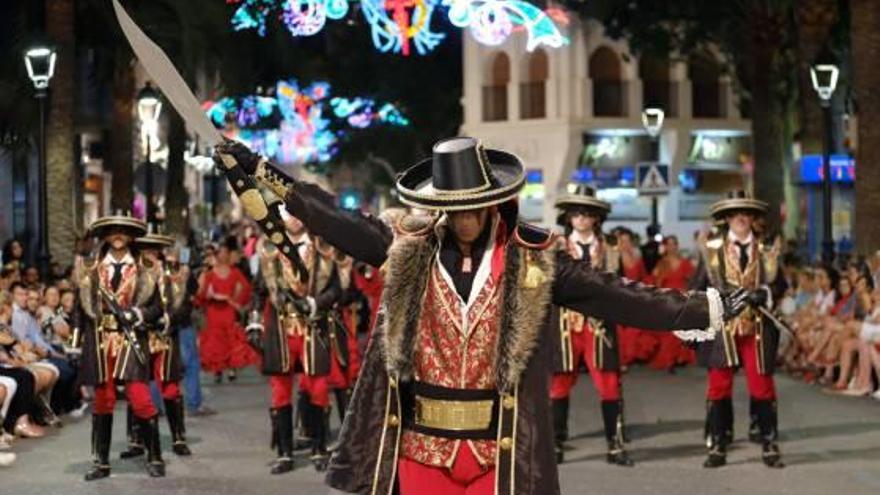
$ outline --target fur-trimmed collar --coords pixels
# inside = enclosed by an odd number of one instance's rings
[[[506,245],[504,274],[502,278],[502,298],[499,310],[500,326],[495,365],[496,384],[499,391],[512,391],[526,368],[537,345],[550,301],[554,272],[555,251],[530,249],[510,240]],[[414,344],[423,301],[437,246],[437,238],[429,232],[426,236],[400,235],[389,250],[386,279],[382,305],[382,331],[384,358],[387,371],[403,380],[411,379],[413,375]]]

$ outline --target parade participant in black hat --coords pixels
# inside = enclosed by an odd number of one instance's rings
[[[707,412],[705,432],[709,451],[703,466],[711,469],[726,464],[726,449],[733,439],[733,408],[732,399],[733,379],[737,368],[744,368],[750,399],[750,407],[762,446],[762,458],[767,467],[784,468],[778,446],[776,391],[773,376],[780,332],[772,322],[754,308],[749,308],[736,318],[725,323],[724,329],[715,340],[699,344],[697,354],[699,363],[708,367]],[[711,206],[710,211],[713,220],[721,225],[720,234],[707,240],[701,248],[702,259],[691,286],[700,289],[715,287],[719,292],[741,287],[749,292],[752,305],[771,308],[773,299],[769,286],[777,276],[777,248],[765,245],[753,230],[755,219],[766,214],[768,203],[754,199],[741,190],[735,190]]]
[[[84,384],[95,387],[92,429],[92,443],[94,464],[84,477],[88,481],[108,477],[110,473],[109,452],[111,441],[113,411],[116,399],[115,381],[122,381],[125,385],[126,395],[147,450],[147,470],[150,476],[163,477],[165,472],[158,435],[158,412],[151,399],[149,385],[151,377],[146,326],[156,325],[164,313],[155,290],[157,281],[151,272],[138,265],[135,252],[131,248],[133,240],[144,235],[146,231],[144,223],[132,217],[116,215],[97,219],[89,228],[90,235],[103,241],[98,258],[90,262],[81,257],[77,259],[74,277],[79,289],[79,307],[75,315],[76,328],[82,339],[81,375]],[[113,304],[118,305],[119,313],[111,311]]]
[[[297,407],[304,429],[312,444],[312,461],[317,469],[324,470],[329,456],[326,446],[328,433],[329,391],[328,379],[332,364],[330,330],[333,323],[327,316],[342,293],[332,253],[328,255],[319,250],[300,221],[283,211],[286,234],[297,251],[296,262],[283,255],[268,238],[260,244],[260,272],[257,278],[254,306],[248,327],[248,338],[252,345],[262,351],[263,373],[268,375],[271,394],[271,416],[274,445],[277,449],[277,457],[271,468],[271,474],[282,474],[295,469],[293,460],[295,419],[293,414],[292,395],[295,374],[299,374],[300,396]],[[269,207],[276,208],[283,205],[276,203]]]
[[[180,386],[182,375],[180,340],[178,331],[192,309],[189,299],[192,294],[188,285],[190,279],[188,269],[179,265],[176,261],[176,257],[170,252],[175,243],[172,237],[158,233],[151,232],[135,240],[144,269],[150,270],[159,282],[156,287],[165,315],[158,325],[149,329],[149,346],[152,363],[153,378],[158,386],[165,405],[165,411],[172,438],[172,451],[179,456],[191,456],[185,435],[184,405]]]
[[[396,187],[403,203],[439,214],[401,219],[396,234],[375,218],[339,211],[332,196],[310,184],[287,178],[239,143],[227,142],[216,147],[215,159],[228,176],[243,169],[265,185],[285,195],[288,210],[303,221],[310,230],[355,259],[387,268],[381,312],[332,459],[326,482],[340,490],[359,493],[448,493],[464,489],[473,494],[558,494],[559,490],[547,393],[550,371],[548,339],[557,326],[550,323],[549,306],[555,304],[589,315],[648,328],[720,328],[724,319],[732,318],[745,305],[740,294],[722,298],[714,289],[707,293],[663,291],[628,282],[611,273],[597,271],[556,250],[553,234],[517,221],[516,198],[526,179],[522,163],[510,153],[484,148],[476,138],[452,138],[435,144],[432,157],[402,173]]]
[[[630,467],[634,464],[627,454],[624,444],[623,402],[620,379],[620,355],[617,324],[613,321],[594,318],[572,310],[563,308],[558,311],[557,329],[554,333],[554,370],[550,389],[556,446],[557,461],[562,462],[564,455],[564,444],[568,436],[568,415],[571,390],[575,384],[581,363],[587,369],[599,396],[608,451],[606,457],[607,463]],[[574,259],[598,271],[606,271],[622,274],[621,254],[605,240],[601,227],[611,209],[610,204],[597,198],[593,189],[585,185],[572,185],[567,192],[558,198],[554,206],[561,211],[558,221],[566,230],[566,237],[562,240],[562,248]]]

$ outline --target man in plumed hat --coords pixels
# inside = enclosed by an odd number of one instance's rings
[[[752,308],[747,309],[735,319],[725,322],[724,329],[714,340],[700,343],[697,352],[699,363],[708,368],[707,407],[705,432],[708,450],[704,466],[708,468],[716,468],[726,464],[726,449],[733,439],[734,422],[732,398],[733,380],[738,367],[744,370],[750,398],[750,411],[757,430],[756,440],[762,444],[762,460],[769,468],[784,468],[777,442],[778,438],[776,391],[773,376],[779,339],[779,329],[758,311],[757,306],[769,309],[772,305],[773,296],[769,287],[776,278],[778,248],[765,245],[755,231],[755,219],[766,214],[768,204],[753,198],[742,190],[735,190],[710,207],[710,214],[719,227],[719,234],[704,241],[701,249],[701,262],[691,285],[695,290],[713,287],[722,292],[740,288],[748,291]]]
[[[74,276],[79,292],[79,306],[75,315],[75,324],[82,337],[81,376],[84,384],[95,387],[92,423],[92,443],[94,464],[84,477],[88,481],[108,477],[110,473],[109,455],[117,380],[124,383],[127,397],[148,453],[147,470],[150,476],[157,477],[164,476],[164,463],[161,456],[157,422],[158,412],[150,396],[149,382],[151,378],[147,334],[144,330],[146,326],[156,325],[164,313],[155,290],[157,281],[151,272],[141,267],[132,248],[133,240],[144,235],[147,229],[142,221],[128,216],[114,215],[100,218],[93,222],[89,230],[90,235],[103,241],[97,257],[93,261],[77,257]],[[115,312],[110,309],[114,303],[120,311]]]
[[[627,454],[624,444],[623,400],[620,381],[620,357],[617,324],[613,321],[590,317],[576,311],[563,308],[558,311],[557,328],[553,335],[554,348],[553,373],[550,390],[556,447],[557,462],[562,462],[564,455],[564,444],[568,436],[568,418],[570,395],[582,363],[586,367],[600,398],[603,422],[608,450],[605,458],[608,463],[623,466],[632,466],[633,462]],[[566,235],[562,240],[562,248],[572,259],[598,271],[621,272],[620,253],[606,242],[601,227],[611,209],[610,204],[596,197],[594,189],[586,185],[571,184],[566,192],[557,198],[555,205],[560,211],[558,223],[564,227]]]
[[[647,288],[574,261],[566,252],[556,250],[553,234],[518,221],[516,199],[526,179],[521,160],[505,151],[484,148],[478,140],[465,137],[442,140],[433,147],[433,156],[411,167],[398,178],[397,189],[402,202],[435,214],[403,218],[393,230],[373,217],[340,210],[332,196],[309,183],[293,180],[240,144],[229,141],[217,146],[214,157],[233,185],[245,173],[287,198],[285,207],[312,231],[355,259],[387,270],[380,314],[330,465],[326,481],[335,488],[351,493],[449,494],[559,494],[549,403],[550,349],[547,340],[556,327],[548,311],[552,303],[588,315],[646,328],[717,329],[746,305],[740,293],[722,297],[717,291],[684,293]]]

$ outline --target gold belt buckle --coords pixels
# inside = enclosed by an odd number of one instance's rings
[[[465,401],[460,401],[433,399],[415,396],[415,424],[428,428],[455,431],[486,430],[491,424],[493,404],[493,400]]]

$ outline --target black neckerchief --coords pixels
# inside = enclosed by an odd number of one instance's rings
[[[462,272],[462,265],[464,256],[454,238],[452,231],[448,227],[442,240],[439,253],[440,261],[452,280],[456,291],[463,301],[468,302],[475,275],[479,268],[489,240],[493,222],[491,218],[487,218],[486,225],[480,235],[471,246],[471,272]]]

